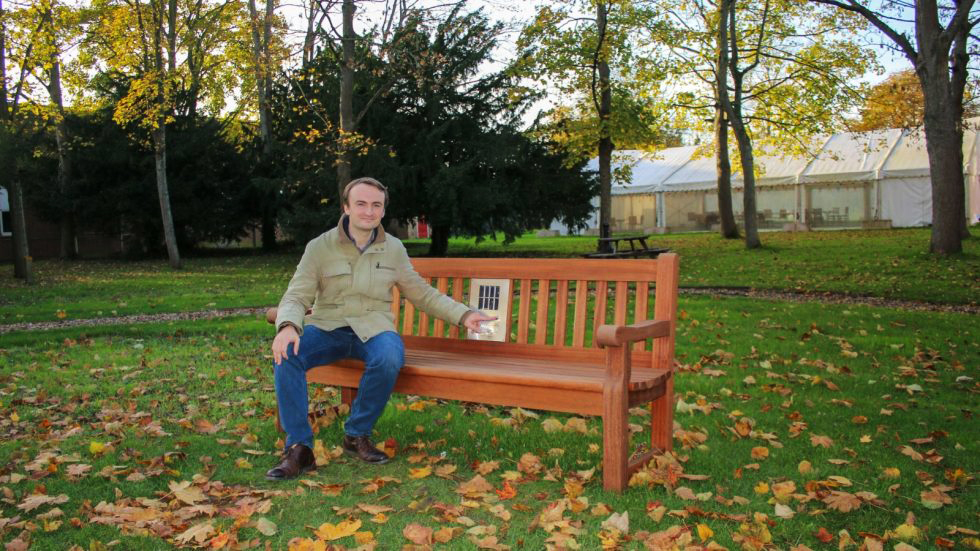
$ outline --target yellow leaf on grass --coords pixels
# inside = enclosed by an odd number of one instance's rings
[[[207,499],[202,490],[196,486],[192,486],[190,481],[171,481],[167,484],[177,499],[189,505],[193,505],[199,501],[203,501]]]
[[[806,460],[802,460],[798,465],[798,472],[801,474],[808,474],[812,472],[813,468],[811,462]]]
[[[764,482],[760,482],[754,487],[754,491],[758,494],[762,495],[765,494],[769,494],[770,488],[768,484]]]
[[[372,532],[366,531],[359,531],[354,534],[355,542],[360,545],[364,545],[370,543],[374,540],[374,536]]]
[[[855,495],[848,492],[838,491],[831,491],[829,495],[822,500],[828,507],[845,513],[860,507],[862,503],[861,499]]]
[[[215,529],[210,521],[208,522],[204,522],[193,526],[182,533],[176,536],[175,540],[179,543],[189,543],[192,541],[201,544],[208,540],[215,531]]]
[[[345,520],[335,525],[331,523],[324,523],[314,532],[321,540],[332,541],[345,537],[353,535],[361,527],[362,523],[360,520]]]
[[[275,535],[277,532],[277,525],[266,517],[260,517],[256,522],[255,526],[258,531],[264,535],[269,536]]]
[[[433,533],[433,538],[436,542],[441,543],[447,543],[453,539],[456,534],[456,529],[447,527],[445,527],[438,530]]]
[[[430,545],[433,541],[433,531],[431,528],[420,525],[416,523],[413,523],[406,526],[403,530],[404,537],[410,541],[418,545]]]
[[[289,541],[288,546],[288,551],[326,551],[326,543],[322,540],[317,540],[315,541],[308,538],[295,538]]]
[[[433,466],[429,465],[421,468],[411,468],[410,471],[409,477],[413,479],[419,479],[427,477],[432,474],[432,467]]]
[[[104,443],[96,441],[91,441],[90,443],[89,450],[92,455],[99,455],[105,452],[106,446]]]
[[[752,459],[765,459],[769,457],[769,448],[762,446],[752,447],[751,454]]]
[[[457,466],[452,464],[447,464],[436,467],[435,472],[436,476],[444,478],[449,478],[457,470]]]
[[[247,459],[243,458],[238,458],[235,462],[236,467],[240,469],[252,469],[252,465]]]
[[[584,434],[587,433],[587,427],[585,419],[576,417],[574,418],[568,419],[565,425],[565,430],[571,432],[575,432]]]
[[[554,418],[549,418],[544,420],[541,424],[546,433],[561,431],[565,428],[562,422]]]
[[[471,496],[480,494],[489,493],[494,490],[494,487],[481,476],[477,475],[468,481],[462,483],[457,487],[456,492],[467,496]]]

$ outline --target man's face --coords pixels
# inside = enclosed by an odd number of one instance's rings
[[[384,203],[385,197],[384,192],[368,184],[359,184],[350,189],[348,196],[348,202],[343,206],[345,214],[349,216],[351,226],[357,230],[370,231],[379,226],[384,214]]]

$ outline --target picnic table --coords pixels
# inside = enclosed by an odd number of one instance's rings
[[[634,258],[646,256],[646,257],[655,258],[662,253],[668,252],[669,248],[651,246],[647,243],[647,239],[652,236],[648,234],[641,235],[623,235],[597,239],[600,244],[607,243],[610,245],[611,252],[595,252],[582,255],[587,258]]]

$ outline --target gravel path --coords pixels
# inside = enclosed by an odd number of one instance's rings
[[[942,304],[864,296],[859,296],[829,292],[809,292],[805,293],[788,291],[758,290],[742,287],[682,287],[679,293],[689,295],[728,296],[739,296],[778,301],[813,302],[862,305],[910,310],[980,314],[980,304]],[[237,316],[264,316],[266,308],[254,308],[222,309],[191,312],[183,312],[55,321],[0,324],[0,334],[23,330],[45,330],[88,326],[127,325],[152,322],[209,319]]]

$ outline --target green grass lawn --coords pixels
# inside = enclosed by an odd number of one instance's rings
[[[920,550],[941,547],[976,548],[980,497],[975,478],[980,470],[975,414],[978,410],[980,347],[975,315],[729,298],[682,297],[677,342],[678,361],[675,455],[644,471],[622,495],[601,490],[601,422],[552,414],[395,397],[376,428],[379,441],[391,440],[396,456],[387,466],[366,466],[337,453],[342,419],[323,418],[319,432],[321,468],[296,482],[266,482],[262,474],[275,463],[280,437],[275,430],[268,325],[253,317],[4,334],[0,344],[0,540],[10,548],[29,540],[31,549],[167,549],[177,546],[286,549],[295,537],[329,541],[336,546],[398,549],[429,537],[435,549],[542,549],[565,540],[565,548],[654,549],[713,543],[732,549],[836,549],[877,537],[891,550],[903,539]],[[632,410],[636,445],[646,440],[644,411]],[[313,395],[317,405],[338,404],[336,390],[320,388]]]
[[[943,303],[976,304],[980,295],[980,230],[974,229],[974,238],[964,242],[965,253],[951,258],[939,258],[926,254],[929,229],[814,232],[806,233],[763,233],[764,248],[747,252],[740,241],[723,241],[713,234],[679,234],[653,237],[654,244],[669,247],[681,255],[681,286],[731,286],[800,291],[828,291]],[[300,251],[274,255],[185,259],[184,270],[170,271],[165,261],[37,261],[34,265],[38,284],[28,287],[12,277],[12,265],[0,265],[0,324],[31,321],[46,321],[221,308],[259,307],[277,304],[299,259]],[[488,240],[476,245],[473,239],[453,239],[450,243],[450,256],[576,256],[594,249],[595,237],[538,238],[529,234],[508,245]],[[406,243],[412,255],[426,254],[428,242],[414,240]]]

